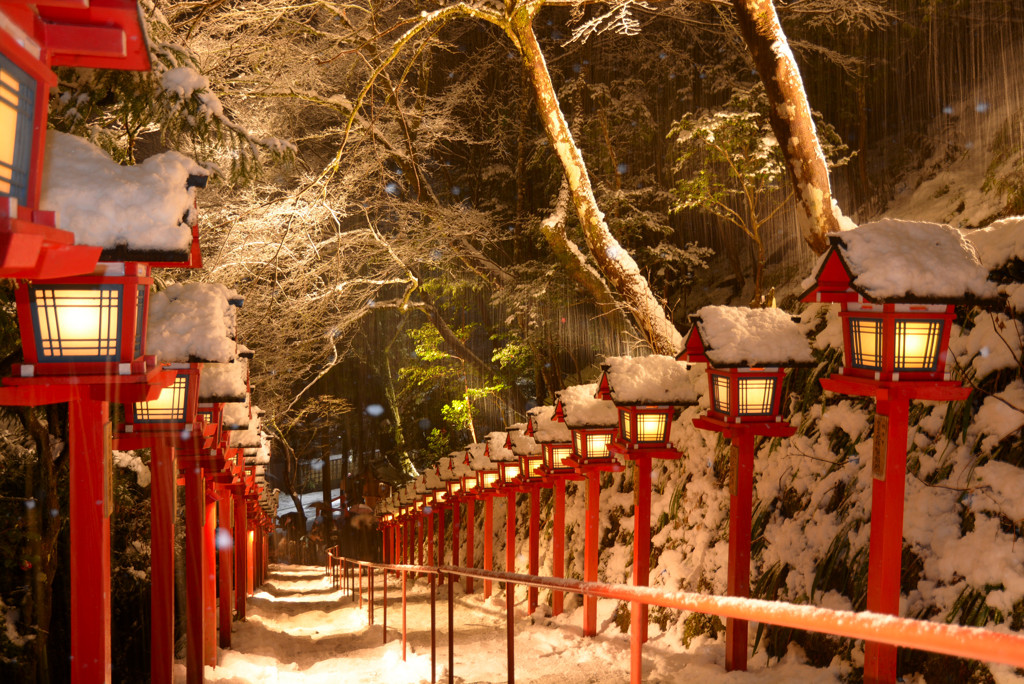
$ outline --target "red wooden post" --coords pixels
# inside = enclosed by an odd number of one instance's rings
[[[585,522],[585,538],[584,581],[595,583],[598,579],[598,546],[600,499],[600,475],[598,471],[588,470],[586,474],[587,480],[587,508]],[[597,600],[595,596],[586,596],[583,601],[584,609],[584,625],[583,630],[584,636],[596,636],[597,617],[596,616]]]
[[[554,498],[553,529],[552,552],[553,557],[552,570],[554,577],[564,577],[564,542],[565,512],[565,479],[561,477],[555,477],[553,482]],[[564,593],[555,590],[552,594],[552,612],[554,616],[560,615],[563,610]]]
[[[884,448],[885,456],[884,470],[876,470],[873,480],[867,599],[867,610],[878,613],[896,615],[899,608],[906,460],[909,399],[894,392],[888,393],[880,392],[877,400],[875,430],[875,453],[880,456]],[[896,646],[867,641],[865,647],[864,680],[866,684],[886,684],[896,681],[897,650]]]
[[[539,572],[539,522],[540,514],[539,501],[540,485],[531,485],[529,492],[529,502],[530,510],[528,552],[529,574],[536,576]],[[531,616],[537,607],[538,599],[538,589],[531,586],[528,590],[528,612]]]
[[[754,435],[748,430],[737,430],[732,436],[733,461],[731,470],[730,503],[728,595],[746,598],[750,596],[750,573],[754,439]],[[726,670],[747,670],[748,622],[727,617],[726,622]]]
[[[634,586],[649,586],[650,545],[651,483],[651,457],[646,455],[638,455],[635,460],[636,481],[635,486],[636,501],[634,513],[634,540],[633,582]],[[638,637],[641,644],[647,642],[648,605],[635,602],[632,606],[632,613],[631,617],[632,631]]]
[[[515,680],[514,671],[514,637],[515,633],[514,626],[514,586],[511,582],[506,582],[506,607],[507,649],[507,680],[508,684],[514,684]]]
[[[208,498],[205,504],[205,517],[202,538],[203,570],[203,583],[202,592],[203,598],[204,640],[204,661],[206,665],[215,667],[217,662],[216,643],[216,555],[215,538],[217,519],[216,502]]]
[[[235,609],[239,619],[245,619],[246,613],[246,551],[248,534],[246,520],[245,500],[242,494],[237,493],[233,496],[234,514],[234,532],[235,554],[234,566],[235,578]]]
[[[175,577],[174,560],[175,484],[176,476],[173,448],[165,440],[156,440],[151,449],[151,659],[151,684],[171,684],[174,655],[174,585]]]
[[[516,495],[514,491],[507,494],[506,543],[506,571],[512,573],[516,572],[515,565],[516,525]]]
[[[218,612],[219,618],[219,647],[224,648],[230,648],[231,644],[232,594],[232,552],[233,548],[231,526],[231,496],[226,496],[218,502],[218,512],[219,524],[216,535],[218,560],[219,594]]]
[[[452,507],[452,542],[451,563],[454,567],[459,565],[459,556],[460,518],[460,505],[456,500]]]
[[[246,550],[246,594],[251,596],[253,594],[254,574],[254,542],[255,532],[254,525],[247,523]]]
[[[423,566],[424,554],[424,521],[423,516],[417,516],[417,517],[414,523],[417,535],[418,557],[417,563]]]
[[[90,684],[111,681],[110,540],[110,453],[107,441],[110,431],[108,402],[83,397],[69,403],[69,434],[71,491],[70,496],[71,576],[71,648],[73,684]]]
[[[201,469],[197,466],[189,466],[185,471],[186,525],[185,541],[186,545],[186,572],[187,626],[186,676],[188,684],[201,684],[204,680],[204,613],[203,590],[204,564],[202,531],[204,519],[204,480]]]
[[[407,573],[404,569],[402,572],[402,657],[403,661],[406,661],[407,649]],[[432,591],[430,595],[434,595]]]
[[[466,565],[471,568],[474,567],[474,562],[475,502],[475,498],[467,498],[466,544]],[[474,578],[468,576],[465,580],[465,592],[471,595],[474,591]]]
[[[445,525],[445,514],[444,509],[438,508],[436,517],[437,519],[437,565],[442,565],[445,561],[445,548],[446,544]]]
[[[484,499],[484,512],[485,516],[484,527],[484,547],[483,568],[486,570],[493,570],[493,497],[489,495]],[[483,594],[485,599],[490,597],[492,589],[492,581],[487,578],[484,582]]]
[[[437,564],[434,548],[434,533],[433,512],[425,515],[425,521],[427,525],[427,553],[428,565],[432,565]]]

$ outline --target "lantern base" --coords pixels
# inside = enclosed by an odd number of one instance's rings
[[[848,395],[879,398],[894,397],[904,397],[908,399],[935,401],[956,401],[966,399],[970,394],[970,388],[964,387],[960,382],[943,380],[919,381],[904,380],[900,381],[885,381],[835,374],[820,381],[822,388],[827,391]]]
[[[635,461],[642,458],[654,458],[664,460],[677,460],[681,458],[682,454],[677,450],[670,448],[662,447],[648,448],[636,446],[631,447],[621,443],[612,442],[608,446],[609,452],[617,454],[630,461]]]
[[[168,371],[154,364],[146,363],[143,367],[133,368],[133,373],[125,375],[73,375],[30,377],[8,377],[0,380],[0,405],[15,406],[37,406],[74,401],[83,398],[122,403],[151,401],[157,398],[161,389],[170,386],[176,377],[176,371]]]
[[[567,457],[563,462],[573,466],[575,473],[583,479],[589,472],[624,472],[625,466],[611,459],[602,460],[589,459],[583,463],[572,457]]]
[[[699,429],[722,433],[724,437],[731,439],[737,436],[744,435],[787,438],[795,434],[796,428],[786,422],[740,423],[733,423],[706,415],[693,419],[693,425]]]

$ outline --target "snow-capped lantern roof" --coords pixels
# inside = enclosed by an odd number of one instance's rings
[[[150,298],[147,351],[156,354],[160,361],[176,363],[193,362],[229,363],[236,358],[236,308],[229,302],[234,291],[218,283],[185,283],[171,285],[162,291],[153,293]]]
[[[995,283],[988,279],[989,269],[982,265],[972,244],[959,230],[943,224],[884,219],[851,230],[829,235],[830,247],[819,260],[812,276],[803,282],[805,291],[801,298],[805,302],[849,302],[861,299],[874,303],[990,303],[999,299]]]
[[[470,469],[475,470],[481,470],[492,469],[496,467],[495,463],[486,456],[487,444],[480,442],[468,444],[464,452],[463,462],[467,464]]]
[[[618,413],[614,402],[598,397],[598,383],[580,385],[570,386],[556,393],[556,412],[560,411],[567,429],[609,428],[618,425]]]
[[[705,306],[689,317],[693,324],[684,341],[684,349],[677,358],[681,361],[708,363],[715,368],[743,367],[767,367],[812,365],[814,361],[811,346],[796,320],[785,312],[775,308],[753,309],[745,307]]]
[[[465,450],[453,451],[448,457],[441,457],[439,464],[442,474],[441,476],[444,481],[451,481],[460,479],[464,475],[472,473],[472,468],[465,463]]]
[[[506,431],[507,438],[505,444],[506,450],[512,454],[511,458],[502,459],[507,461],[512,460],[517,460],[521,456],[529,456],[541,453],[542,449],[533,437],[527,434],[527,429],[528,425],[525,423],[517,423],[507,428]],[[492,460],[498,460],[493,458],[492,454]]]
[[[258,450],[263,445],[259,423],[255,420],[250,422],[247,428],[243,430],[230,430],[229,446],[233,448],[238,448]],[[254,453],[250,455],[254,458],[257,454]]]
[[[497,431],[486,434],[485,439],[486,454],[492,463],[511,461],[516,460],[516,456],[512,451],[510,446],[507,446],[509,438],[507,431]],[[519,429],[525,428],[525,424],[517,424]],[[517,426],[513,426],[510,430],[516,428]]]
[[[686,366],[670,356],[652,355],[644,357],[608,357],[602,365],[603,374],[598,384],[597,396],[613,401],[617,405],[665,405],[680,406],[697,404],[698,395],[688,375]]]
[[[122,166],[113,161],[104,151],[83,138],[50,130],[47,135],[46,163],[43,173],[40,209],[57,212],[57,227],[74,233],[76,244],[102,247],[101,260],[185,263],[192,256],[195,189],[206,185],[208,171],[180,153],[171,151],[152,156],[136,166]]]
[[[1000,282],[1019,281],[1024,269],[1024,217],[1017,216],[999,220],[984,228],[963,230],[964,236],[973,246],[981,265],[988,270],[990,279]]]
[[[422,474],[421,480],[426,490],[438,490],[444,488],[444,484],[440,474],[439,462],[437,465],[425,469]]]
[[[533,428],[532,438],[537,444],[571,443],[571,434],[565,422],[555,419],[555,406],[537,406],[527,412],[530,417]]]
[[[224,404],[221,423],[224,429],[231,430],[247,430],[250,425],[250,399],[248,396],[245,402],[232,402]]]
[[[245,371],[244,364],[238,363],[205,363],[200,376],[199,401],[205,403],[218,403],[245,402],[247,394],[247,389],[244,375]]]

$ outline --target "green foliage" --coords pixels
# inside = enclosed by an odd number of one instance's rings
[[[438,459],[450,453],[453,449],[453,442],[450,433],[446,430],[437,428],[433,428],[427,436],[426,440],[427,444],[426,450],[428,455],[433,458],[428,459],[428,465],[436,463]]]
[[[470,402],[466,397],[462,399],[455,399],[442,407],[442,415],[446,423],[456,430],[468,429],[472,422],[473,408]]]

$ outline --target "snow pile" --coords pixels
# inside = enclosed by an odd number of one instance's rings
[[[670,356],[652,355],[645,357],[608,357],[602,365],[614,402],[624,404],[660,404],[683,405],[697,403],[698,395],[689,375],[687,366]]]
[[[192,68],[187,66],[182,66],[164,72],[161,78],[161,84],[164,90],[174,94],[184,100],[196,96],[202,105],[201,109],[207,118],[215,117],[220,118],[224,116],[223,106],[218,97],[209,90],[210,84],[209,79]]]
[[[469,466],[465,464],[465,451],[452,452],[448,457],[442,457],[439,461],[438,465],[440,472],[441,479],[445,481],[451,481],[459,479],[464,475],[471,474],[472,470]]]
[[[988,279],[988,270],[980,263],[973,247],[959,230],[943,224],[887,219],[882,219],[836,235],[832,249],[838,250],[852,274],[854,286],[870,299],[877,301],[908,299],[956,301],[966,298],[993,299],[997,297],[996,285]]]
[[[1011,217],[993,222],[988,227],[964,231],[965,237],[974,247],[981,264],[991,272],[995,271],[1015,261],[1024,261],[1024,217]]]
[[[502,431],[489,432],[485,437],[486,450],[489,458],[492,463],[517,460],[513,451],[504,447],[509,437],[509,432],[520,432],[525,428],[525,424],[517,424],[509,427],[508,432]]]
[[[238,363],[205,363],[201,371],[199,395],[202,402],[206,403],[219,401],[238,402],[244,402],[247,391],[244,375],[244,364]]]
[[[149,486],[151,482],[151,472],[147,464],[145,464],[135,451],[120,451],[114,450],[112,453],[114,462],[116,466],[130,470],[135,473],[137,484],[144,488]]]
[[[226,363],[235,359],[235,307],[229,304],[229,300],[235,293],[223,285],[212,283],[172,284],[163,291],[153,293],[150,298],[147,351],[158,355],[161,361],[170,362],[204,361]]]
[[[962,367],[970,365],[974,371],[976,379],[981,379],[998,370],[1018,367],[1024,339],[1024,325],[1018,320],[1010,319],[1003,314],[995,314],[980,312],[974,320],[974,326],[967,334],[951,335],[950,349],[957,363]]]
[[[561,443],[566,444],[571,443],[571,434],[565,422],[554,420],[555,406],[538,406],[527,411],[533,426],[533,438],[536,443],[541,444]]]
[[[511,444],[511,451],[505,449],[504,454],[511,454],[511,458],[505,458],[500,460],[516,460],[520,456],[536,455],[542,453],[542,448],[533,437],[526,435],[526,429],[527,425],[524,423],[518,423],[509,427],[506,433]],[[498,461],[499,459],[494,458],[492,451],[492,460]]]
[[[470,444],[466,446],[466,454],[469,458],[470,468],[477,471],[496,468],[495,463],[486,456],[487,444],[480,442]]]
[[[774,308],[753,309],[745,307],[715,306],[704,306],[691,317],[705,347],[705,355],[714,367],[741,367],[786,366],[797,364],[813,364],[813,357],[810,345],[801,326],[782,310]]]
[[[1024,382],[1018,379],[1014,381],[1003,390],[985,398],[974,419],[971,432],[978,435],[987,435],[980,444],[981,451],[988,454],[1005,438],[1021,430],[1024,425]],[[1018,496],[1024,491],[1020,489]]]
[[[231,402],[223,404],[222,423],[225,429],[232,430],[243,430],[248,429],[250,422],[250,399],[248,396],[244,402]]]
[[[172,151],[153,156],[136,166],[119,166],[103,151],[82,138],[50,130],[47,135],[46,163],[44,169],[40,208],[57,211],[59,228],[73,232],[77,243],[111,249],[123,246],[133,251],[187,253],[192,241],[191,227],[182,220],[193,206],[194,192],[186,187],[189,175],[206,175],[206,171],[187,157]]]
[[[562,405],[566,427],[570,429],[616,427],[618,420],[618,413],[617,409],[612,401],[596,398],[598,385],[594,383],[581,385],[570,386],[556,393],[557,399]]]
[[[975,470],[975,476],[983,491],[976,498],[974,505],[975,509],[1001,515],[1012,521],[1024,521],[1024,499],[1021,495],[1024,490],[1024,470],[1001,461],[991,461]],[[1024,398],[1024,384],[1017,387],[1020,398]],[[1024,412],[1024,404],[1020,408]]]

